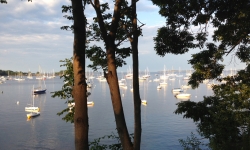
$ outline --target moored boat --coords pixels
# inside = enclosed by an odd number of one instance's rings
[[[179,93],[181,94],[177,94],[176,97],[179,98],[190,98],[191,94],[187,93]]]
[[[32,112],[27,114],[27,118],[29,119],[33,117],[39,116],[40,114],[40,112]]]
[[[180,88],[175,88],[171,90],[173,91],[171,92],[182,92],[184,91]]]
[[[143,104],[147,104],[147,101],[145,100],[141,100],[142,105]]]

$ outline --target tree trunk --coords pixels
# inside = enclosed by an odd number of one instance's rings
[[[115,53],[114,48],[115,48],[114,44],[109,44],[112,45],[107,50],[107,56],[108,72],[106,76],[109,85],[111,98],[115,117],[117,130],[121,141],[122,146],[124,150],[129,150],[133,149],[133,148],[128,132],[125,119],[122,103],[120,93],[119,87],[117,74],[115,62]]]
[[[125,120],[123,109],[118,82],[118,81],[115,58],[115,49],[116,51],[115,41],[117,29],[119,25],[121,6],[122,1],[120,0],[115,0],[114,12],[110,29],[110,31],[108,34],[104,24],[100,8],[100,4],[99,0],[94,0],[94,3],[92,3],[97,15],[99,25],[105,45],[106,49],[107,59],[108,72],[105,76],[109,85],[113,109],[116,122],[116,125],[119,136],[122,146],[124,150],[128,150],[133,149],[133,148],[128,132]]]
[[[82,149],[87,150],[89,149],[88,144],[88,126],[89,126],[88,122],[87,101],[87,95],[86,97],[87,87],[85,77],[85,43],[86,39],[85,18],[83,8],[82,0],[72,0],[73,15],[74,23],[74,36],[73,63],[74,79],[73,96],[75,103],[74,126],[75,124],[75,148],[76,150],[80,150]]]
[[[134,150],[140,150],[141,136],[141,101],[139,87],[138,71],[139,71],[138,52],[138,36],[137,23],[136,4],[137,0],[131,0],[132,8],[132,21],[131,19],[133,26],[133,38],[131,43],[132,47],[133,68],[133,90],[134,108],[134,142],[133,144]]]

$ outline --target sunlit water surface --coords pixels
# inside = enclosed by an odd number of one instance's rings
[[[46,84],[47,90],[46,94],[39,95],[34,98],[36,106],[40,107],[41,115],[35,118],[27,120],[24,108],[32,101],[31,92],[33,85],[38,85],[38,80],[34,79],[31,80],[27,79],[24,81],[7,80],[6,83],[0,85],[0,149],[13,149],[17,150],[42,149],[53,149],[67,150],[74,149],[74,124],[64,122],[61,116],[55,115],[66,107],[65,100],[51,97],[51,92],[60,90],[63,84],[63,79],[57,78],[46,80]],[[177,99],[172,93],[172,89],[188,83],[183,78],[176,78],[176,80],[167,80],[168,85],[164,86],[160,90],[156,89],[160,82],[154,82],[155,75],[152,73],[151,77],[144,81],[140,81],[140,94],[142,99],[146,99],[149,104],[141,106],[142,132],[141,149],[146,150],[182,149],[179,143],[178,139],[185,139],[191,132],[196,133],[196,127],[194,122],[190,119],[183,119],[183,115],[177,115],[173,113],[177,107],[176,103],[182,101]],[[107,82],[101,82],[94,78],[91,82],[95,85],[90,90],[91,94],[87,100],[94,101],[94,106],[88,107],[89,123],[89,142],[97,138],[105,135],[109,135],[116,132],[115,120],[110,98],[109,88]],[[132,91],[129,89],[132,82],[131,78],[126,80],[128,88],[120,88],[127,126],[130,133],[133,133],[134,118],[133,117],[133,106]],[[185,91],[191,94],[190,101],[201,101],[204,95],[212,95],[212,90],[203,84],[196,90],[189,89]]]

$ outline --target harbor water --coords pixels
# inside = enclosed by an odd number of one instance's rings
[[[65,82],[58,77],[45,80],[47,90],[45,94],[36,95],[34,98],[34,105],[39,107],[41,114],[35,118],[27,119],[25,109],[26,106],[32,102],[32,98],[31,91],[33,86],[38,84],[37,79],[25,79],[24,81],[6,80],[4,84],[0,84],[0,149],[7,150],[7,149],[24,150],[37,149],[60,150],[69,150],[74,149],[74,124],[61,120],[62,116],[56,114],[67,107],[66,101],[59,98],[51,98],[52,92],[60,90]],[[160,81],[153,81],[158,76],[154,76],[155,73],[151,73],[151,77],[140,82],[140,93],[141,99],[147,100],[147,105],[141,105],[141,111],[142,131],[141,150],[166,150],[164,149],[173,150],[183,149],[179,143],[178,139],[185,139],[190,136],[191,132],[196,133],[196,127],[194,122],[190,119],[186,119],[181,115],[174,114],[178,103],[183,99],[177,99],[173,94],[172,89],[187,84],[187,80],[184,80],[183,77],[176,77],[175,80],[167,80],[167,85],[162,85],[162,89],[156,89]],[[93,101],[94,105],[88,107],[89,125],[89,142],[105,135],[109,135],[116,132],[115,120],[112,106],[108,84],[104,81],[100,81],[92,78],[91,83],[94,85],[88,90],[92,93],[88,98],[89,101]],[[129,133],[133,133],[134,129],[133,102],[133,92],[130,88],[132,84],[131,78],[124,81],[128,88],[120,87],[121,96],[127,125]],[[203,100],[203,96],[212,94],[212,89],[205,84],[201,84],[198,89],[187,88],[184,92],[191,93],[190,100],[197,102]]]

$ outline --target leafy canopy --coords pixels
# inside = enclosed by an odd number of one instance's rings
[[[103,69],[105,74],[107,70],[107,66],[106,49],[108,45],[105,44],[110,43],[106,41],[107,39],[108,33],[111,31],[112,27],[111,28],[112,15],[109,11],[109,7],[108,3],[102,3],[104,4],[100,4],[100,10],[102,14],[102,16],[98,16],[93,18],[93,23],[88,26],[88,37],[87,41],[89,45],[93,42],[101,42],[105,43],[104,45],[104,49],[101,47],[94,44],[95,45],[88,46],[87,50],[86,51],[86,57],[90,59],[92,63],[93,64],[87,65],[95,71],[99,69]],[[121,67],[126,64],[125,60],[124,59],[130,56],[132,52],[132,50],[130,46],[124,46],[125,43],[129,41],[127,40],[132,37],[133,32],[132,31],[132,24],[131,20],[132,14],[131,6],[129,6],[127,1],[123,1],[121,7],[121,16],[117,30],[115,41],[114,46],[115,44],[115,53],[116,67]],[[98,21],[98,20],[102,19],[104,23],[104,26],[106,30],[106,32],[102,32],[99,26]],[[141,29],[142,28],[138,27],[139,33],[137,34],[142,35]],[[89,3],[91,3],[90,0]]]
[[[213,86],[214,95],[210,96],[204,96],[204,100],[199,102],[194,102],[190,101],[178,103],[178,109],[174,112],[177,114],[184,114],[184,118],[191,118],[197,123],[197,127],[200,135],[209,139],[209,147],[213,149],[250,149],[250,99],[250,77],[250,67],[249,63],[250,57],[249,37],[250,33],[250,4],[248,0],[235,0],[231,1],[221,0],[169,0],[165,1],[159,0],[152,0],[152,2],[160,8],[159,14],[166,18],[166,25],[158,30],[157,36],[154,38],[155,46],[155,50],[158,55],[164,56],[168,53],[176,54],[182,54],[192,49],[198,49],[201,51],[192,55],[191,59],[187,62],[192,65],[194,71],[189,81],[193,88],[197,87],[206,79],[217,80],[220,84]],[[246,64],[246,68],[238,71],[235,75],[225,76],[221,76],[225,67],[223,61],[229,54]],[[210,30],[212,27],[213,31]]]
[[[224,57],[231,53],[242,62],[248,64],[249,62],[249,45],[250,21],[249,23],[250,16],[250,12],[249,8],[250,4],[248,0],[237,0],[231,1],[221,0],[217,1],[207,0],[170,0],[166,1],[156,0],[151,1],[160,8],[159,13],[166,18],[166,25],[158,30],[157,37],[154,38],[155,46],[155,50],[158,55],[164,56],[168,53],[177,54],[182,54],[196,48],[202,49],[207,46],[207,50],[201,50],[201,52],[192,56],[192,59],[188,62],[192,65],[196,72],[192,77],[189,83],[193,85],[193,87],[197,87],[202,80],[207,79],[214,79],[222,73],[224,66],[222,63]],[[209,31],[207,27],[213,27],[214,32]],[[211,35],[211,39],[213,42],[208,42],[209,35]],[[207,58],[208,54],[210,58]]]

